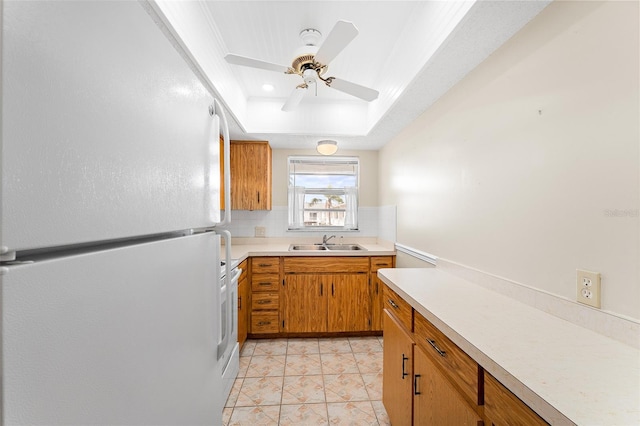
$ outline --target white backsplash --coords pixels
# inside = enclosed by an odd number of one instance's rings
[[[259,211],[233,210],[231,214],[232,218],[231,225],[226,227],[231,233],[233,237],[246,238],[255,237],[255,227],[265,227],[265,238],[298,237],[319,236],[329,233],[325,231],[288,231],[288,210],[286,206],[275,206],[269,211]],[[359,222],[359,231],[334,232],[339,235],[358,237],[378,237],[383,234],[386,241],[395,241],[396,224],[395,219],[395,206],[387,206],[383,207],[362,207],[358,208]],[[379,220],[384,216],[384,221]]]

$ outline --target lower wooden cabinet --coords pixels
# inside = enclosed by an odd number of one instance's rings
[[[382,399],[390,421],[393,426],[403,426],[412,424],[413,363],[413,352],[414,344],[410,335],[397,319],[385,309],[383,313],[384,342],[383,349],[383,394]]]
[[[470,408],[468,404],[447,378],[441,373],[433,362],[420,347],[414,346],[413,382],[413,413],[414,425],[462,426],[477,426],[482,424],[482,420],[474,410]]]
[[[384,340],[383,351],[383,402],[392,425],[475,426],[540,426],[549,424],[479,365],[432,323],[423,316],[391,289],[385,286],[384,292],[383,329]]]
[[[366,331],[370,329],[370,310],[368,278],[366,274],[289,274],[285,276],[283,287],[283,307],[282,311],[283,322],[282,331],[292,333]]]

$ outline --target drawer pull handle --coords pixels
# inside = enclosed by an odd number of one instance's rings
[[[272,284],[268,282],[260,282],[259,285],[262,286],[269,286]]]
[[[403,352],[402,357],[402,379],[403,379],[409,374],[405,372],[405,362],[410,359],[407,356],[406,358]]]
[[[388,299],[388,302],[393,308],[398,309],[399,309],[399,307],[392,299]]]
[[[272,323],[269,321],[259,321],[258,324],[260,326],[270,325]]]
[[[426,339],[429,344],[440,354],[440,356],[444,357],[446,356],[446,352],[442,350],[437,346],[435,341],[431,339]]]
[[[268,267],[272,266],[271,264],[261,263],[257,265],[260,267]]]
[[[421,395],[421,392],[418,391],[418,379],[422,376],[418,374],[415,374],[414,377],[414,395]]]
[[[256,303],[260,305],[269,304],[273,302],[269,299],[267,300],[258,300]]]

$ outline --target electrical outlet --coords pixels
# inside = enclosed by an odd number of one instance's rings
[[[600,273],[582,270],[577,270],[577,301],[600,309],[600,302],[601,278]]]
[[[266,228],[261,226],[256,226],[255,229],[255,234],[254,232],[255,237],[265,237],[266,235]]]

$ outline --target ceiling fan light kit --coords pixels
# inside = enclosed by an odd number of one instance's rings
[[[305,81],[296,87],[281,109],[284,111],[292,111],[300,103],[305,92],[310,84],[316,84],[316,77],[324,82],[327,86],[359,98],[368,102],[375,100],[379,94],[376,90],[334,77],[322,77],[327,72],[329,62],[335,58],[357,35],[358,31],[353,23],[344,21],[338,21],[322,44],[318,46],[322,34],[317,30],[310,28],[302,30],[299,35],[304,45],[297,49],[291,67],[284,66],[233,54],[226,55],[225,59],[232,64],[251,67],[280,72],[299,75]]]
[[[317,152],[323,155],[332,155],[336,153],[338,148],[337,145],[337,141],[333,140],[322,140],[317,142]]]

